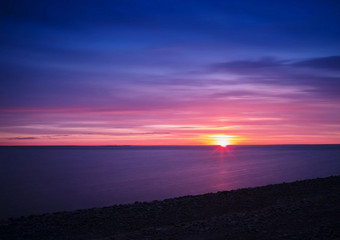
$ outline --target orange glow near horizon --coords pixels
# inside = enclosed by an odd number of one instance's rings
[[[318,122],[303,122],[303,128],[300,119],[290,119],[282,118],[259,117],[251,112],[242,114],[236,111],[226,117],[226,113],[221,113],[220,108],[215,109],[216,105],[212,105],[204,113],[173,110],[166,112],[129,112],[125,113],[89,112],[78,113],[74,115],[67,113],[53,113],[49,112],[36,114],[27,113],[29,117],[28,122],[18,123],[14,121],[10,121],[0,128],[0,146],[27,145],[79,145],[84,146],[101,145],[218,145],[222,147],[229,145],[304,144],[334,144],[339,143],[339,134],[335,124],[322,125]],[[19,117],[18,113],[6,113],[10,115],[14,114],[13,118]],[[169,118],[169,114],[173,114],[177,119]]]

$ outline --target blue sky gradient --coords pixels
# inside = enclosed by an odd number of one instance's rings
[[[340,14],[340,3],[335,1],[157,1],[5,1],[1,3],[0,72],[1,81],[0,98],[0,144],[9,145],[128,144],[206,144],[217,134],[224,134],[235,139],[235,143],[253,144],[282,143],[340,143]]]

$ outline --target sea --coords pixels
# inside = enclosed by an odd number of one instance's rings
[[[294,145],[238,146],[234,145],[224,148],[216,146],[95,146],[88,147],[70,146],[22,147],[0,147],[0,221],[12,217],[34,215],[53,212],[102,207],[117,204],[133,203],[137,201],[152,201],[188,195],[193,195],[286,182],[331,176],[340,174],[340,145]]]

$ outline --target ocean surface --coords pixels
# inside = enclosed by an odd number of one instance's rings
[[[0,219],[59,211],[74,210],[85,208],[101,207],[116,204],[156,200],[187,195],[192,195],[293,181],[335,175],[340,175],[340,145],[273,145],[269,146],[229,146],[225,149],[214,146],[150,146],[146,147],[126,146],[86,147],[0,147]]]

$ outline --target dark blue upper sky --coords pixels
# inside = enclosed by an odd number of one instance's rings
[[[340,94],[340,1],[168,1],[164,0],[142,1],[74,1],[29,1],[2,1],[0,8],[1,13],[0,64],[1,76],[0,102],[4,140],[37,133],[28,130],[24,133],[17,129],[51,125],[59,127],[58,133],[71,132],[66,128],[60,127],[61,122],[95,122],[101,126],[116,118],[106,113],[114,111],[138,111],[145,123],[129,122],[125,127],[126,131],[145,131],[146,122],[161,122],[181,111],[198,115],[240,118],[245,115],[285,115],[288,119],[281,124],[285,125],[314,119],[327,130],[319,130],[324,139],[330,131],[337,132],[340,118],[337,113]],[[60,120],[45,119],[40,116],[54,110],[60,113]],[[192,124],[217,125],[210,119],[192,118]],[[112,129],[121,128],[121,122],[138,117],[129,115],[110,125]],[[68,114],[76,109],[86,115],[76,120]],[[156,116],[146,113],[152,111],[160,111],[165,109],[169,112]],[[202,104],[217,106],[213,111],[202,110]],[[287,109],[281,104],[297,104],[298,109]],[[94,119],[88,116],[91,112],[103,113]],[[315,103],[326,103],[327,111]],[[307,113],[301,113],[301,109],[310,109]],[[183,115],[173,120],[178,123]],[[254,108],[253,102],[259,103]],[[337,139],[339,135],[331,137]]]

